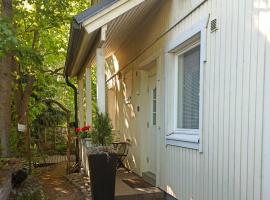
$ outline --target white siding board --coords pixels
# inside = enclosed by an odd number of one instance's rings
[[[240,1],[238,1],[238,5],[236,7],[237,11],[238,9],[237,22],[237,28],[236,32],[238,36],[236,44],[237,44],[236,49],[237,50],[235,60],[236,58],[236,69],[237,67],[236,75],[237,77],[236,86],[236,111],[235,109],[236,116],[236,120],[235,141],[235,164],[234,185],[235,183],[234,190],[234,199],[236,200],[240,200],[241,196],[241,145],[242,123],[242,110],[243,80],[242,72],[243,68],[242,64],[243,56],[243,45],[244,43],[242,35],[244,34],[242,20],[242,13],[240,9]]]
[[[222,200],[223,196],[223,191],[224,187],[223,184],[223,180],[225,177],[223,176],[224,168],[224,152],[223,154],[224,146],[224,116],[224,98],[225,86],[224,82],[225,78],[225,68],[224,64],[226,59],[225,58],[225,50],[226,52],[225,45],[225,39],[224,41],[226,30],[225,32],[225,28],[226,22],[225,24],[226,16],[226,1],[222,1],[219,6],[220,14],[221,12],[219,27],[220,25],[220,40],[219,38],[220,46],[220,60],[219,64],[220,68],[219,92],[220,93],[219,104],[219,134],[220,132],[219,139],[219,143],[218,147],[219,147],[218,153],[219,151],[218,158],[218,192],[217,190],[218,195],[218,199]]]
[[[247,11],[249,15],[246,17],[247,22],[251,24],[250,33],[251,33],[250,40],[249,45],[250,43],[250,47],[248,48],[250,52],[249,54],[250,58],[250,67],[249,94],[249,127],[248,148],[248,158],[247,185],[247,199],[253,199],[254,197],[254,165],[255,139],[255,129],[256,115],[255,117],[256,111],[256,78],[257,72],[256,74],[257,69],[256,65],[257,59],[257,36],[255,28],[255,23],[253,13],[254,13],[253,2],[252,0],[247,2],[249,3],[249,7],[247,7]]]
[[[223,114],[224,120],[223,135],[224,133],[223,142],[224,142],[223,149],[223,181],[222,185],[223,189],[222,199],[226,200],[227,198],[228,200],[229,192],[229,184],[228,186],[229,180],[229,140],[230,136],[229,125],[229,114],[230,106],[229,102],[230,98],[230,67],[229,68],[230,64],[229,54],[230,56],[231,35],[230,30],[231,24],[229,23],[228,16],[230,12],[230,1],[225,1],[225,7],[224,12],[225,10],[224,20],[225,32],[222,40],[224,41],[223,47],[225,51],[224,56],[223,66],[224,68],[224,103]]]
[[[210,78],[209,76],[210,84],[210,89],[209,87],[210,96],[209,105],[210,103],[209,116],[210,120],[209,121],[209,155],[210,153],[209,158],[208,163],[209,161],[208,184],[208,193],[206,198],[210,200],[214,199],[213,198],[213,194],[214,174],[214,147],[214,120],[214,97],[215,93],[214,92],[215,84],[214,82],[215,78],[215,74],[214,59],[213,52],[215,52],[214,43],[215,39],[215,35],[210,34],[212,35],[209,35],[209,46],[210,50],[208,58],[209,58],[209,63],[208,65],[210,69]],[[213,5],[215,2],[210,0],[211,4],[211,11],[215,9]],[[212,14],[211,12],[211,16],[213,16]]]
[[[229,111],[230,119],[229,125],[230,131],[229,129],[230,136],[229,149],[230,149],[228,153],[230,158],[229,161],[229,190],[228,195],[229,193],[229,199],[235,200],[234,199],[234,194],[235,186],[234,182],[235,168],[235,153],[234,155],[235,147],[235,134],[236,112],[236,79],[237,81],[236,74],[236,49],[234,45],[237,43],[237,21],[236,23],[233,16],[237,16],[238,10],[234,8],[236,7],[235,2],[236,1],[232,0],[230,2],[230,7],[229,7],[231,11],[230,16],[228,16],[230,20],[231,30],[230,28],[231,42],[230,40],[231,47],[229,53],[230,65],[230,107]]]
[[[214,74],[214,78],[213,82],[214,86],[213,90],[214,96],[213,103],[214,101],[213,108],[213,122],[212,120],[213,128],[213,153],[214,151],[213,160],[213,175],[212,173],[213,179],[213,187],[212,192],[213,190],[213,197],[210,199],[218,199],[217,195],[218,187],[218,160],[219,134],[220,134],[218,130],[219,128],[219,108],[218,110],[219,104],[219,81],[220,77],[219,60],[219,55],[220,51],[219,44],[220,39],[219,37],[220,31],[216,31],[218,32],[213,33],[211,37],[213,37],[213,45],[212,47],[213,49],[211,57],[215,58],[214,59],[213,62]],[[217,5],[217,1],[213,1],[213,5],[212,9],[218,13],[219,13],[218,7]],[[214,13],[212,17],[215,17],[219,15]]]
[[[210,132],[210,120],[209,116],[204,118],[203,135],[203,148],[204,150],[202,155],[203,159],[204,170],[203,173],[203,183],[201,188],[203,188],[203,194],[202,198],[205,200],[209,199],[208,198],[209,190],[209,179],[210,175],[209,171],[210,163],[210,139],[211,141]],[[210,60],[210,55],[211,51],[210,44],[211,41],[209,35],[209,28],[207,31],[207,50],[206,56],[207,56],[205,68],[205,79],[204,77],[205,82],[204,109],[205,113],[206,113],[210,114],[211,108],[211,101],[210,103],[211,97],[210,89],[211,87],[211,77],[210,79],[211,71],[211,67],[209,66]],[[207,8],[208,8],[210,3],[208,0],[206,3]]]
[[[243,34],[243,39],[244,43],[242,49],[243,47],[243,58],[242,62],[243,70],[242,74],[243,78],[242,93],[243,94],[242,99],[242,118],[241,149],[241,162],[240,166],[241,172],[240,176],[241,186],[240,196],[242,200],[246,200],[247,198],[247,163],[248,134],[249,132],[248,127],[249,107],[249,100],[250,102],[249,93],[249,81],[250,75],[249,70],[250,72],[249,59],[249,52],[251,51],[247,51],[250,46],[249,44],[250,34],[250,29],[248,33],[247,31],[248,31],[247,27],[248,27],[246,11],[246,5],[247,1],[245,1],[244,4],[240,5],[240,7],[243,6],[243,20],[242,18],[243,24],[243,30],[245,34]]]
[[[261,13],[262,15],[261,11],[258,11],[259,16],[258,29],[257,28],[258,34],[258,54],[257,67],[256,100],[256,130],[255,147],[256,145],[255,154],[255,161],[254,182],[254,198],[261,199],[261,186],[262,164],[262,148],[263,144],[262,141],[263,135],[262,137],[263,123],[263,113],[264,107],[263,109],[264,100],[263,102],[264,94],[263,90],[264,86],[264,77],[265,55],[265,44],[266,35],[263,35],[263,33],[259,31],[263,29],[264,24],[262,24]],[[257,2],[259,2],[259,6],[262,7],[265,5],[265,1],[261,0]],[[270,123],[267,121],[265,121],[265,123]]]
[[[204,150],[204,148],[208,148],[207,146],[207,142],[209,141],[205,141],[207,134],[203,135],[202,136],[202,142],[203,144],[202,149],[204,153],[200,153],[196,152],[196,163],[197,167],[196,174],[196,180],[195,178],[197,185],[196,184],[197,189],[197,193],[196,191],[197,196],[193,197],[196,199],[204,199],[204,187],[205,173],[206,166],[205,157],[205,153],[208,152]],[[200,18],[200,16],[207,16],[209,13],[208,8],[207,10],[208,2],[207,2],[199,8],[199,10],[200,14],[196,17]],[[205,100],[207,97],[207,89],[206,71],[206,67],[204,65],[204,81],[205,79],[204,84],[206,84],[204,87],[203,94],[204,92],[204,98],[203,102],[205,102]],[[204,117],[202,120],[203,128],[202,126],[202,131],[204,134],[205,130],[204,126],[206,121],[206,120]],[[204,104],[203,107],[203,111],[207,111],[207,104]],[[206,43],[206,49],[207,47],[207,42]],[[207,30],[206,33],[207,35]],[[207,40],[207,36],[206,39]]]

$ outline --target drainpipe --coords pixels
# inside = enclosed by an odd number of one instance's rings
[[[75,121],[75,129],[78,128],[78,115],[77,98],[77,89],[75,85],[71,83],[68,77],[68,73],[66,68],[66,64],[65,67],[65,80],[68,86],[72,88],[73,89],[74,97],[74,105]],[[79,142],[77,137],[76,142],[76,162],[78,165],[79,161]]]

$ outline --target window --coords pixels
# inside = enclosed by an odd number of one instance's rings
[[[177,105],[178,109],[177,110],[177,129],[199,129],[199,101],[200,79],[200,46],[195,46],[197,47],[191,49],[186,52],[181,54],[177,56],[178,62],[178,92],[177,96],[178,100]]]
[[[157,107],[156,109],[157,102],[156,87],[155,87],[152,92],[152,99],[153,103],[152,101],[153,106],[152,111],[153,109],[152,116],[152,125],[156,126],[154,125],[156,125],[156,120],[157,116],[156,118],[157,112]]]
[[[172,114],[174,118],[174,126],[167,130],[171,132],[166,133],[166,144],[169,145],[184,147],[194,149],[198,149],[202,153],[202,127],[203,93],[203,69],[205,61],[206,43],[206,29],[208,21],[208,17],[207,17],[196,24],[195,24],[181,34],[171,39],[166,48],[169,54],[167,58],[172,60],[171,62],[175,67],[174,80],[175,78],[174,85],[169,85],[170,88],[174,88],[173,96],[174,102],[173,112]],[[171,116],[171,112],[167,114]]]

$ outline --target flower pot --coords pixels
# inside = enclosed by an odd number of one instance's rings
[[[85,138],[84,141],[86,147],[88,148],[93,146],[91,140],[91,138]]]
[[[90,182],[93,200],[114,200],[115,190],[116,169],[117,165],[117,156],[113,153],[98,153],[96,154],[90,154],[88,157],[89,161],[90,177]]]

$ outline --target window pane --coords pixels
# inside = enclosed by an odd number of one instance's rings
[[[156,112],[156,100],[153,100],[153,112]]]
[[[153,113],[153,125],[156,125],[156,113]]]
[[[153,116],[153,120],[151,121],[153,121],[153,125],[156,125],[156,103],[157,105],[156,96],[156,88],[154,88],[153,91],[153,97],[152,95],[153,99],[153,106],[152,110],[153,108],[152,112]]]
[[[153,91],[153,99],[156,99],[156,88],[154,88]]]
[[[199,129],[199,104],[200,70],[200,47],[198,46],[180,56],[179,57],[178,80],[178,128],[191,129]]]

